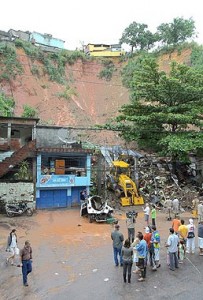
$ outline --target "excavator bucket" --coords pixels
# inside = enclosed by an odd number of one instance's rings
[[[135,196],[133,200],[133,204],[136,205],[143,205],[144,204],[144,200],[143,197],[139,196],[141,197],[137,197]]]
[[[123,206],[127,206],[132,205],[131,200],[131,198],[129,197],[121,197],[120,200],[120,204]]]

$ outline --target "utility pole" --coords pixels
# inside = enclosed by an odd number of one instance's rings
[[[98,159],[97,175],[97,188],[98,194],[100,197],[101,193],[101,183],[102,167],[102,157],[100,153]]]

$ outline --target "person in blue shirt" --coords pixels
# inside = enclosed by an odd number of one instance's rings
[[[138,239],[139,239],[139,243],[136,245],[136,249],[138,254],[138,261],[137,265],[139,268],[141,272],[141,277],[137,280],[140,281],[144,281],[144,280],[146,276],[146,271],[147,255],[148,249],[146,241],[143,239],[143,235],[140,231],[137,235]]]

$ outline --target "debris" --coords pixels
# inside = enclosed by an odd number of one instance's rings
[[[109,278],[105,278],[104,280],[105,282],[109,281]]]
[[[149,156],[139,159],[138,163],[139,173],[139,185],[140,191],[146,202],[147,201],[155,204],[160,207],[163,207],[166,199],[172,199],[178,198],[180,204],[180,208],[181,212],[192,208],[192,201],[195,197],[199,197],[201,193],[201,188],[195,182],[195,178],[191,172],[190,165],[182,164],[177,162],[175,167],[169,159],[165,158],[158,157],[147,155]]]
[[[55,275],[59,275],[59,273],[55,273]]]
[[[94,273],[98,271],[98,269],[93,269],[92,272],[94,272]]]

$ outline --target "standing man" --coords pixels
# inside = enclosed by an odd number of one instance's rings
[[[166,246],[168,248],[169,256],[170,266],[170,270],[174,271],[176,267],[177,269],[178,267],[178,246],[179,240],[178,235],[175,234],[173,228],[169,228],[170,234],[167,241]]]
[[[179,227],[181,224],[179,215],[175,215],[175,219],[174,217],[172,224],[172,228],[173,228],[175,233],[178,234],[179,228]]]
[[[203,256],[203,221],[201,221],[198,225],[198,244],[200,252],[199,253],[200,256]]]
[[[120,262],[120,266],[123,266],[122,254],[121,252],[123,244],[124,238],[123,234],[120,232],[119,231],[120,226],[117,224],[115,225],[115,229],[111,234],[111,238],[113,241],[113,250],[115,266],[117,266],[119,265],[118,256],[119,255]]]
[[[126,224],[128,232],[128,238],[131,244],[132,243],[134,242],[135,232],[135,217],[132,212],[127,212],[126,215],[127,219],[126,217]]]
[[[156,205],[154,204],[152,204],[151,217],[152,221],[152,225],[156,226]]]
[[[25,243],[24,247],[20,252],[20,256],[22,265],[22,269],[23,281],[24,286],[28,286],[27,279],[27,275],[32,272],[32,249],[29,241],[25,241]]]
[[[184,220],[183,219],[179,222],[181,222],[181,226],[180,224],[178,231],[180,241],[184,246],[184,258],[185,256],[186,248],[186,244],[188,233],[188,228],[185,224]]]
[[[147,228],[149,226],[149,222],[150,208],[148,203],[146,203],[145,208],[143,207],[144,214],[145,218],[146,226]]]
[[[199,199],[198,198],[194,198],[192,201],[193,214],[193,218],[195,218],[195,220],[198,216],[198,209]]]
[[[141,272],[141,277],[137,280],[140,281],[144,281],[146,276],[146,267],[147,261],[146,263],[147,257],[147,244],[145,240],[143,239],[143,235],[140,231],[137,235],[137,236],[139,240],[138,244],[135,246],[138,254],[138,261],[137,265]]]
[[[188,231],[186,246],[186,253],[190,253],[192,250],[192,254],[196,253],[195,252],[195,226],[193,222],[193,219],[189,219],[189,224],[187,225]]]
[[[158,231],[157,230],[155,225],[153,225],[152,228],[152,232],[151,241],[154,252],[154,259],[153,266],[152,270],[155,270],[161,266],[159,262],[160,258],[160,235]]]
[[[173,211],[175,216],[178,214],[179,214],[179,201],[176,197],[172,202]]]
[[[165,207],[168,214],[168,218],[166,219],[169,221],[171,221],[171,216],[172,204],[172,200],[170,199],[166,199],[164,203],[164,207]]]
[[[197,205],[198,219],[198,223],[202,221],[203,221],[203,206],[202,201]]]

